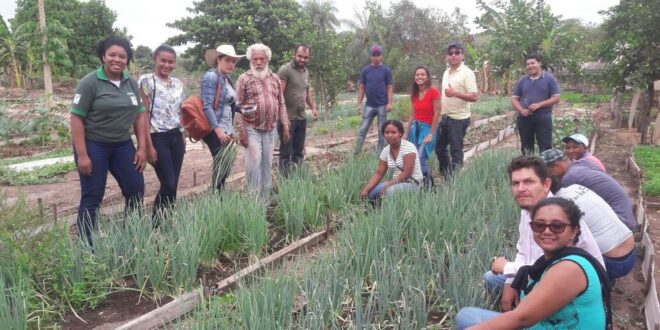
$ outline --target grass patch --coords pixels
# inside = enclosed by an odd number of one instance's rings
[[[633,152],[636,161],[644,172],[644,183],[642,188],[645,194],[649,196],[660,196],[660,147],[640,145],[634,148]]]
[[[563,101],[573,103],[606,103],[610,101],[611,95],[607,94],[584,94],[577,92],[562,92],[559,98]]]
[[[0,166],[0,183],[17,186],[18,185],[49,184],[48,183],[60,182],[62,178],[61,174],[67,173],[76,169],[75,162],[67,162],[65,163],[60,163],[43,166],[29,171],[17,171],[4,166]]]
[[[587,115],[566,115],[559,117],[555,117],[553,120],[553,140],[552,142],[553,146],[562,149],[564,148],[563,138],[572,134],[579,133],[584,135],[589,138],[591,138],[595,132],[596,128],[593,118]]]
[[[510,97],[503,96],[487,95],[482,95],[477,102],[472,104],[470,109],[473,114],[488,116],[488,117],[503,114],[508,111],[512,110],[512,106]]]
[[[63,157],[72,155],[72,150],[69,146],[65,148],[61,148],[43,153],[31,156],[10,158],[11,159],[4,159],[0,160],[0,166],[4,166],[39,160],[54,158]]]

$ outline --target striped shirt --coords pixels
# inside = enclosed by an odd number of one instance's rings
[[[403,162],[404,156],[411,153],[415,154],[415,162],[413,170],[411,177],[419,183],[423,180],[423,175],[422,173],[419,159],[417,155],[417,150],[414,145],[410,142],[402,139],[400,147],[399,152],[396,159],[393,159],[390,150],[390,145],[387,145],[382,151],[380,155],[380,159],[386,162],[388,167],[389,168],[394,170],[393,174],[393,178],[398,177],[401,173],[404,166]]]
[[[236,86],[237,98],[237,103],[241,110],[236,116],[236,125],[238,129],[242,131],[246,126],[259,130],[268,131],[275,129],[278,119],[283,125],[288,126],[289,122],[283,94],[280,87],[280,78],[274,73],[269,71],[266,77],[262,80],[256,79],[250,70],[239,76]]]

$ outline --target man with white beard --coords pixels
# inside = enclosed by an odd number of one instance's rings
[[[283,141],[288,142],[290,136],[289,129],[290,125],[288,117],[279,77],[269,69],[268,64],[271,57],[271,49],[260,42],[252,45],[247,48],[246,56],[250,63],[250,70],[240,75],[237,81],[237,102],[241,110],[236,115],[236,126],[239,133],[239,142],[243,147],[247,186],[249,191],[258,195],[264,202],[268,201],[269,194],[272,183],[271,172],[274,148],[276,125],[279,120],[283,128]]]

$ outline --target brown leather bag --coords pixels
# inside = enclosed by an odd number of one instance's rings
[[[185,99],[182,104],[181,113],[181,123],[183,127],[188,133],[191,141],[196,142],[203,138],[211,132],[211,128],[204,113],[203,101],[200,96],[194,95]],[[218,87],[215,95],[213,109],[217,109],[219,101],[221,84],[218,81]]]

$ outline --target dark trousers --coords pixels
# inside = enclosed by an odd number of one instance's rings
[[[535,141],[538,145],[538,151],[541,152],[552,148],[552,115],[551,111],[546,113],[538,113],[528,117],[518,115],[516,124],[520,135],[521,145],[521,152],[524,154],[532,154],[535,152],[534,147]]]
[[[213,129],[208,135],[203,138],[204,141],[207,145],[213,158],[212,165],[212,184],[217,192],[220,192],[224,187],[226,179],[229,174],[231,169],[223,168],[220,163],[220,158],[226,146],[222,144]]]
[[[92,231],[97,229],[98,216],[97,211],[101,207],[106,185],[108,170],[116,180],[125,199],[125,213],[134,210],[140,211],[144,193],[144,181],[142,173],[138,172],[133,163],[136,150],[131,139],[124,142],[114,143],[103,143],[86,140],[87,153],[92,163],[92,172],[90,176],[80,175],[81,197],[77,217],[77,224],[80,237],[92,245]],[[74,150],[74,157],[77,165],[78,157]]]
[[[461,120],[453,119],[444,115],[435,136],[438,136],[435,146],[435,150],[439,163],[439,168],[442,175],[447,179],[453,171],[460,168],[463,162],[463,144],[465,135],[470,122],[469,118]]]
[[[278,122],[277,128],[280,141],[280,148],[279,167],[280,171],[286,175],[288,175],[291,165],[298,165],[304,160],[304,146],[306,135],[306,120],[302,119],[290,120],[290,138],[288,143],[284,143],[283,138],[283,126]]]
[[[151,133],[151,140],[157,154],[157,161],[154,168],[160,182],[160,188],[155,198],[153,208],[153,213],[152,218],[159,219],[168,208],[175,202],[177,193],[177,188],[184,157],[185,149],[183,134],[177,128],[166,132]]]

